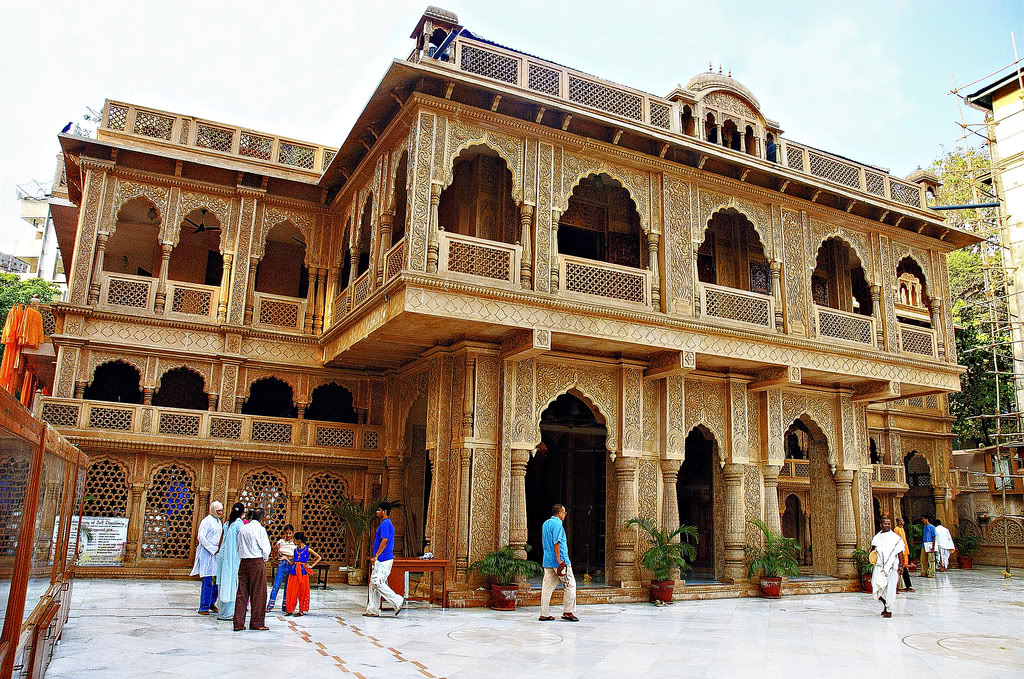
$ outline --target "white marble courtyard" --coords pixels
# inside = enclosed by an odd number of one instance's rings
[[[232,632],[231,623],[196,615],[199,582],[78,580],[71,617],[46,677],[50,679],[181,679],[185,678],[250,679],[272,676],[395,678],[527,677],[531,678],[710,677],[865,677],[869,676],[1024,677],[1024,574],[1004,581],[995,567],[968,571],[951,570],[934,580],[913,579],[917,592],[900,596],[892,620],[879,618],[880,605],[866,593],[794,596],[779,600],[745,599],[681,602],[660,609],[646,604],[584,606],[577,610],[581,623],[537,622],[538,608],[529,606],[514,613],[472,610],[408,609],[398,618],[362,618],[366,589],[341,586],[312,593],[311,615],[296,619],[281,617],[279,611],[266,619],[270,632]]]

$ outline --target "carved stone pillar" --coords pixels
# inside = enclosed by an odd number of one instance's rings
[[[353,245],[349,250],[350,264],[349,278],[348,285],[352,286],[358,276],[358,267],[360,251],[357,245]]]
[[[337,290],[339,274],[339,267],[330,267],[328,270],[328,279],[324,315],[324,329],[328,328],[335,318],[334,301],[337,295]]]
[[[161,243],[161,264],[154,308],[156,314],[164,314],[166,295],[166,288],[169,265],[169,261],[173,247],[171,243]]]
[[[76,380],[75,385],[74,398],[79,399],[84,399],[84,390],[88,383],[84,380]]]
[[[433,522],[438,493],[432,489],[428,499],[426,517],[424,523],[424,551],[428,552],[432,551]],[[428,461],[432,475],[431,478],[437,478],[435,462],[436,460],[436,452],[432,449],[428,451]]]
[[[942,524],[948,527],[952,523],[948,519],[946,509],[947,489],[944,487],[933,487],[933,495],[937,518],[944,523]]]
[[[656,312],[661,310],[661,283],[659,269],[659,245],[660,235],[655,233],[649,233],[647,240],[649,258],[648,267],[651,274],[651,296],[652,306]]]
[[[316,274],[316,286],[315,305],[312,330],[314,334],[319,335],[323,328],[323,320],[324,304],[326,281],[326,271],[322,268],[318,268]]]
[[[677,488],[678,473],[683,460],[677,459],[662,459],[660,463],[662,476],[663,497],[662,528],[669,533],[679,527],[679,518]],[[680,575],[678,569],[673,569],[670,575],[670,579],[678,579]],[[678,543],[678,538],[674,541]]]
[[[778,478],[781,467],[774,465],[767,465],[762,468],[763,475],[764,495],[765,507],[764,505],[765,521],[771,531],[782,534],[780,507],[778,495]]]
[[[884,350],[883,313],[881,295],[882,289],[880,285],[871,285],[870,290],[873,314],[875,320],[876,332],[876,347]]]
[[[289,500],[289,511],[288,522],[301,527],[301,512],[302,496],[301,492],[291,492]]]
[[[216,412],[217,408],[218,398],[218,394],[212,393],[208,395],[208,412]]]
[[[297,419],[301,420],[304,419],[307,403],[303,402],[297,402]]]
[[[525,545],[527,541],[527,522],[525,480],[526,469],[530,458],[530,451],[523,449],[511,449],[511,497],[509,543],[519,558],[526,558]]]
[[[245,401],[245,396],[241,394],[237,394],[235,400],[234,412],[237,414],[241,414]]]
[[[839,577],[855,577],[857,572],[852,559],[853,552],[857,544],[857,534],[852,493],[854,474],[853,470],[837,470],[834,475],[836,487],[836,541]]]
[[[615,533],[614,554],[611,577],[614,582],[621,583],[638,580],[635,562],[636,531],[626,527],[626,522],[637,515],[636,480],[637,458],[619,455],[614,464],[617,488],[615,516]]]
[[[464,365],[465,373],[464,390],[463,399],[462,436],[467,439],[473,438],[473,429],[474,387],[474,378],[475,356],[472,354],[468,354]]]
[[[97,233],[96,249],[94,261],[94,266],[89,290],[88,305],[94,305],[98,302],[101,285],[101,274],[103,267],[105,249],[108,238],[108,234],[104,232]]]
[[[742,484],[744,473],[744,465],[740,464],[730,463],[724,466],[723,471],[725,491],[725,533],[724,537],[725,557],[725,566],[724,577],[726,581],[733,582],[743,580],[745,576],[745,554],[744,550],[745,542],[745,510],[742,491]]]
[[[439,233],[440,229],[438,212],[441,190],[440,184],[432,183],[430,189],[430,226],[428,230],[427,269],[427,273],[436,273],[438,268],[439,248]]]
[[[317,270],[314,266],[308,269],[308,277],[305,316],[303,327],[304,334],[312,334],[313,330],[313,320],[316,303],[316,292]]]
[[[251,325],[253,319],[255,299],[255,294],[256,272],[259,262],[259,258],[251,257],[246,292],[246,297],[244,310],[243,325]]]
[[[520,274],[521,280],[521,287],[527,290],[532,288],[532,231],[531,227],[533,218],[534,206],[523,203],[520,208],[520,221],[521,231],[520,242],[522,246],[522,254]]]
[[[385,260],[384,254],[391,248],[392,232],[393,214],[385,212],[380,215],[380,242],[376,270],[376,285],[380,287],[383,283]]]
[[[135,566],[139,549],[139,538],[144,517],[145,495],[145,483],[133,483],[130,490],[127,507],[129,508],[129,521],[126,539],[126,550],[125,561],[127,567]]]
[[[776,332],[782,333],[784,330],[784,319],[782,305],[783,294],[782,293],[781,277],[782,261],[773,259],[770,263],[771,285],[772,294],[774,299],[774,304],[775,326]]]
[[[232,276],[233,253],[225,253],[223,256],[223,266],[222,279],[220,289],[217,316],[218,322],[223,323],[226,321],[227,310],[229,305],[230,290],[231,288],[230,283]]]
[[[460,462],[460,486],[458,503],[459,509],[456,560],[456,582],[466,582],[468,569],[469,520],[470,502],[470,469],[472,453],[472,448],[463,448],[459,450]]]
[[[147,387],[143,387],[143,405],[152,405],[153,394],[154,392],[154,388],[150,386],[145,386]]]
[[[557,210],[552,210],[551,232],[550,251],[551,255],[550,278],[550,290],[552,294],[557,293],[559,284],[559,259],[558,254],[559,250],[558,245],[558,226],[561,213]]]
[[[388,484],[386,494],[389,499],[401,498],[403,494],[402,487],[402,464],[401,451],[393,450],[386,450],[385,457]],[[405,553],[404,513],[401,507],[394,507],[390,515],[395,530],[394,547],[396,555]]]
[[[946,360],[944,336],[940,316],[942,299],[937,297],[932,297],[930,301],[931,325],[935,332],[937,343],[937,357],[941,360]]]

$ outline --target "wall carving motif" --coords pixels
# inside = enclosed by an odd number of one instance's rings
[[[749,461],[752,463],[761,461],[761,452],[760,417],[760,401],[758,393],[747,393],[747,421],[749,456]]]
[[[693,308],[693,259],[691,229],[690,185],[670,175],[665,175],[665,218],[666,244],[666,257],[667,269],[665,278],[669,288],[670,312],[691,316]]]
[[[682,375],[671,375],[665,381],[667,391],[666,400],[667,405],[666,412],[667,417],[666,426],[666,453],[681,459],[685,452],[685,440],[688,434],[685,424],[685,404],[684,381]]]
[[[622,386],[623,412],[622,435],[622,447],[624,451],[638,451],[642,449],[643,427],[642,410],[643,406],[642,383],[642,370],[627,367],[622,369]]]
[[[744,471],[743,486],[745,518],[745,544],[752,545],[760,544],[761,536],[760,530],[754,525],[748,522],[755,519],[763,521],[762,496],[763,481],[760,468],[753,465],[746,465]]]
[[[415,141],[415,152],[410,157],[410,172],[413,176],[412,207],[408,237],[409,249],[409,265],[412,270],[421,271],[426,270],[426,239],[430,216],[429,209],[429,200],[431,177],[431,161],[434,143],[434,131],[436,118],[432,113],[420,112]]]
[[[802,330],[806,321],[805,309],[806,303],[806,286],[802,260],[802,254],[804,249],[801,219],[799,213],[783,209],[782,216],[784,245],[783,250],[786,281],[786,310],[790,323],[800,324],[799,330]]]
[[[70,280],[70,301],[75,304],[85,305],[89,291],[89,281],[94,260],[90,254],[94,252],[96,235],[101,219],[100,215],[102,200],[104,196],[104,174],[91,169],[87,173],[83,197],[83,213],[77,247],[72,262],[73,276]],[[113,184],[113,177],[109,180]]]
[[[556,207],[562,214],[568,209],[568,202],[576,185],[583,179],[591,175],[607,174],[625,187],[629,193],[639,214],[641,227],[644,233],[651,233],[650,196],[650,176],[648,172],[623,166],[592,156],[583,155],[567,150],[563,150],[562,193],[556,196]]]
[[[835,434],[836,428],[833,398],[795,391],[783,391],[782,398],[782,434],[798,418],[805,414],[809,416],[826,437],[827,459],[833,473],[838,465],[838,457],[836,449],[837,442]]]
[[[540,144],[538,168],[539,175],[536,220],[534,278],[534,288],[539,292],[550,292],[551,242],[551,234],[553,219],[553,202],[554,160],[555,148],[547,144]]]
[[[892,292],[896,290],[895,277],[895,270],[896,264],[890,258],[890,248],[889,239],[885,236],[879,236],[879,243],[883,288],[888,294],[882,295],[885,307],[885,324],[886,350],[895,353],[898,349],[897,322],[894,303],[896,295]]]
[[[735,114],[756,123],[760,121],[760,117],[756,111],[744,100],[736,96],[723,91],[710,91],[700,100],[703,105],[709,106],[721,111]]]
[[[484,145],[491,149],[504,159],[513,177],[512,199],[518,204],[523,201],[523,139],[509,134],[472,125],[458,119],[447,119],[446,159],[444,164],[445,170],[444,187],[450,186],[454,179],[454,163],[461,152],[473,146]]]
[[[988,527],[986,532],[987,542],[991,544],[1002,544],[1004,541],[1004,535],[1008,544],[1013,545],[1024,545],[1024,528],[1020,522],[1005,518],[996,518]]]
[[[475,388],[474,430],[473,435],[477,440],[497,441],[499,402],[499,360],[493,356],[479,356],[476,361]]]
[[[643,448],[645,452],[658,453],[658,445],[659,429],[658,425],[659,413],[659,392],[661,380],[642,380],[643,394]]]
[[[117,345],[132,344],[151,345],[179,351],[184,349],[194,352],[212,353],[223,350],[223,338],[217,333],[200,332],[175,328],[116,321],[91,319],[86,324],[85,335],[91,338],[108,341]]]
[[[472,520],[470,524],[470,548],[469,559],[471,563],[481,558],[489,551],[495,548],[497,511],[495,505],[496,498],[497,464],[496,450],[492,448],[478,448],[473,451],[472,462]]]
[[[789,425],[783,423],[782,389],[769,389],[766,394],[768,421],[768,456],[769,464],[776,465],[782,465],[785,459],[784,434]]]
[[[662,525],[658,513],[658,488],[659,466],[658,461],[644,458],[638,462],[638,481],[637,485],[638,515],[642,518],[647,519],[656,525]],[[646,534],[640,533],[640,544],[637,554],[642,555],[652,544],[650,538]]]
[[[718,450],[721,466],[726,463],[727,456],[726,419],[725,410],[729,401],[727,393],[728,387],[727,382],[686,378],[685,383],[685,429],[688,434],[695,426],[703,425],[713,434]]]
[[[558,395],[572,391],[577,392],[594,410],[598,420],[603,420],[608,433],[606,443],[608,450],[613,453],[618,452],[618,407],[619,385],[616,367],[601,367],[597,365],[567,362],[561,363],[536,361],[536,398],[533,419],[533,439],[536,443],[540,442],[539,424],[542,413]]]
[[[256,202],[254,198],[243,195],[242,199],[236,243],[236,255],[233,266],[233,277],[231,293],[229,318],[231,323],[239,325],[243,322],[244,308],[249,271],[251,238],[254,227],[256,207]]]

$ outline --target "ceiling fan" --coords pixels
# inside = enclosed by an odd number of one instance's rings
[[[201,208],[201,219],[199,224],[197,224],[186,216],[183,220],[195,227],[194,233],[200,233],[206,231],[219,231],[221,227],[212,225],[210,226],[205,225],[205,217],[208,211],[206,208]]]

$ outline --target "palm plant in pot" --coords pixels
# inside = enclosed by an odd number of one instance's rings
[[[650,540],[651,545],[640,558],[642,567],[653,572],[655,578],[651,581],[650,596],[652,603],[672,603],[675,582],[670,578],[674,570],[684,573],[688,571],[696,555],[694,544],[699,539],[695,526],[682,525],[670,532],[655,525],[653,521],[645,518],[634,518],[625,523],[627,527],[636,526],[646,533]]]
[[[957,554],[957,558],[960,568],[965,569],[972,569],[973,563],[973,559],[972,554],[980,548],[980,536],[962,533],[954,539],[954,542]]]
[[[861,579],[862,591],[871,594],[873,590],[871,580],[873,569],[873,565],[870,560],[870,551],[858,548],[853,551],[852,558],[855,566]]]
[[[511,546],[507,545],[502,548],[488,553],[481,559],[471,564],[470,568],[491,580],[491,608],[500,611],[514,611],[516,606],[516,592],[519,587],[518,583],[540,572],[541,568],[537,562],[519,558]],[[525,550],[529,551],[531,546],[525,545]]]
[[[767,598],[780,598],[782,575],[794,576],[799,574],[799,545],[795,539],[784,537],[772,530],[760,518],[748,521],[760,530],[762,537],[760,544],[745,545],[745,553],[749,560],[748,567],[748,577],[753,578],[760,572],[760,584],[762,595]]]
[[[337,503],[328,506],[329,510],[342,521],[349,532],[355,546],[355,559],[354,566],[348,569],[348,585],[363,585],[366,581],[366,570],[362,560],[363,536],[370,527],[375,518],[378,504],[382,502],[390,502],[392,509],[402,506],[400,501],[386,498],[377,498],[365,505],[341,493]]]

